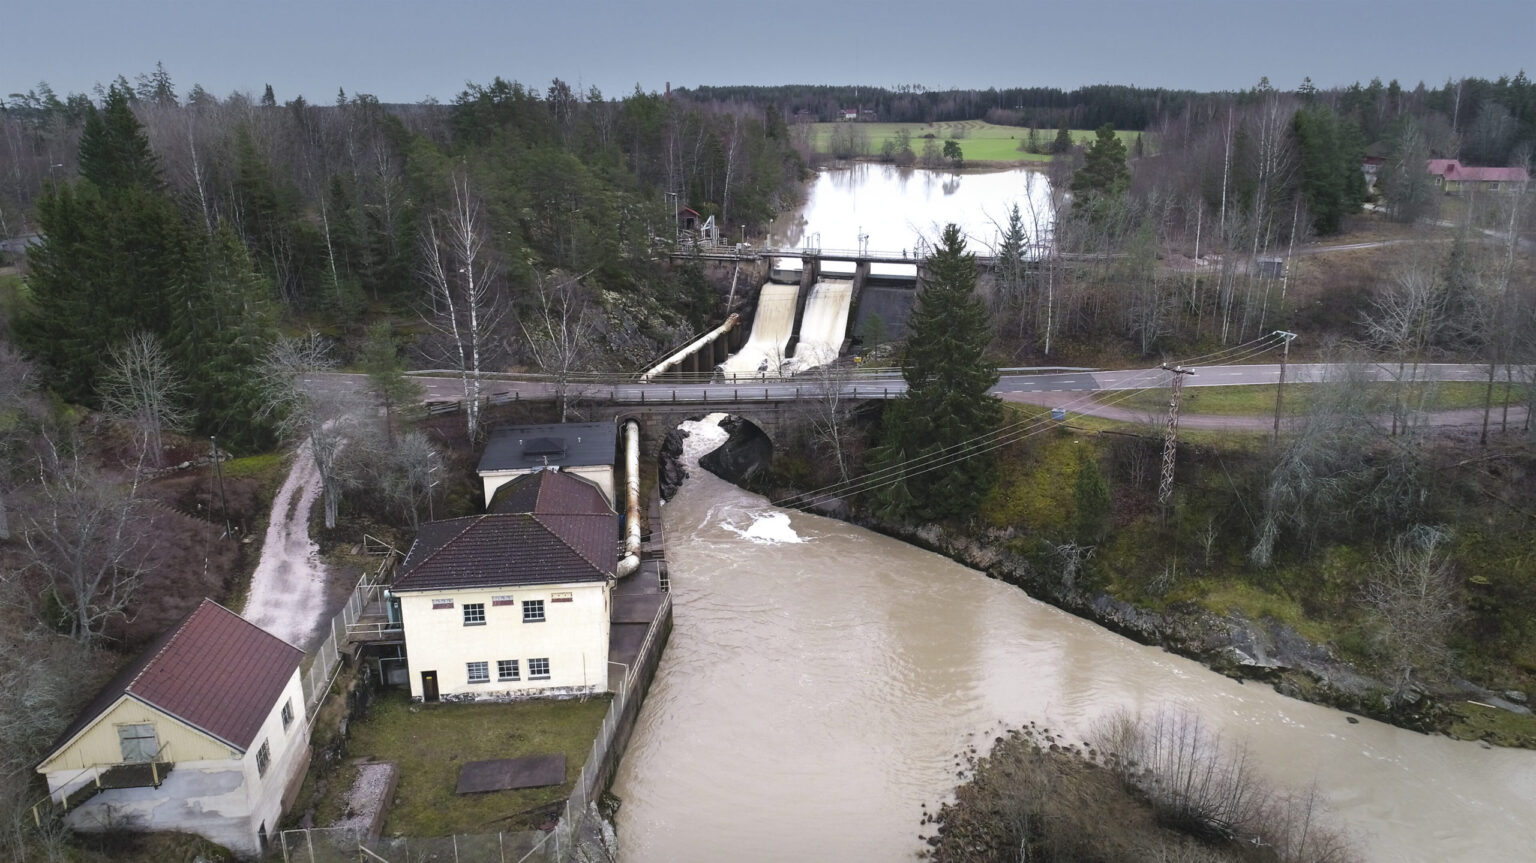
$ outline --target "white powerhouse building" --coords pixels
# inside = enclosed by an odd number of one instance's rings
[[[517,476],[496,491],[488,514],[423,524],[391,591],[399,598],[413,700],[490,700],[542,695],[569,695],[607,691],[611,589],[618,561],[618,517],[597,484],[574,474],[553,469]]]

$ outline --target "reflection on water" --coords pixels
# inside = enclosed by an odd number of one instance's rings
[[[1023,168],[992,172],[963,173],[866,163],[818,171],[800,211],[782,218],[772,229],[771,244],[785,248],[860,249],[860,234],[866,237],[863,247],[873,252],[895,255],[935,242],[944,224],[956,223],[966,235],[972,251],[986,254],[994,249],[1010,208],[1017,203],[1032,239],[1045,240],[1053,220],[1049,179],[1038,170]]]
[[[1269,777],[1297,787],[1315,782],[1344,825],[1361,837],[1372,861],[1510,861],[1531,859],[1536,826],[1536,751],[1497,750],[1411,733],[1367,720],[1349,725],[1343,713],[1282,697],[1265,685],[1233,682],[1187,660],[1124,639],[946,559],[837,521],[779,510],[694,466],[684,487],[667,507],[668,554],[676,608],[675,629],[614,786],[623,803],[618,820],[623,863],[810,860],[883,861],[914,859],[923,803],[932,808],[956,783],[954,754],[973,742],[984,750],[1000,727],[1036,721],[1079,734],[1114,710],[1153,711],[1169,705],[1196,710],[1232,738],[1244,739]],[[691,424],[690,459],[724,439],[718,427]]]

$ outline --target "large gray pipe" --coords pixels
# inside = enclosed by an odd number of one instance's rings
[[[710,344],[716,339],[731,331],[739,321],[739,315],[733,313],[727,317],[726,321],[718,327],[695,340],[654,367],[640,376],[640,381],[646,384],[661,374],[677,366],[684,360],[697,352],[706,345]]]
[[[630,419],[625,425],[626,521],[625,556],[619,561],[616,574],[620,578],[629,576],[639,568],[641,539],[640,528],[639,428],[636,421]]]

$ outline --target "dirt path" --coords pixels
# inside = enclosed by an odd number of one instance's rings
[[[307,441],[296,453],[291,470],[273,501],[272,513],[242,616],[267,631],[307,651],[312,648],[328,615],[328,571],[319,558],[317,544],[308,536],[310,515],[321,491],[319,472]]]

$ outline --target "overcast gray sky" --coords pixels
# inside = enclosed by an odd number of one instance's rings
[[[162,60],[183,94],[195,81],[218,95],[272,85],[279,99],[331,100],[340,86],[388,101],[449,100],[469,81],[486,82],[496,75],[543,87],[555,76],[618,96],[635,88],[745,83],[922,84],[930,88],[1115,83],[1209,90],[1249,87],[1266,74],[1277,88],[1294,88],[1305,75],[1322,87],[1372,78],[1437,85],[1448,77],[1513,75],[1536,56],[1536,3],[1531,0],[1170,0],[1164,3],[1135,0],[926,0],[781,0],[775,3],[554,0],[238,0],[16,0],[0,16],[0,96],[46,80],[59,92],[84,91],[121,73],[130,79]]]

